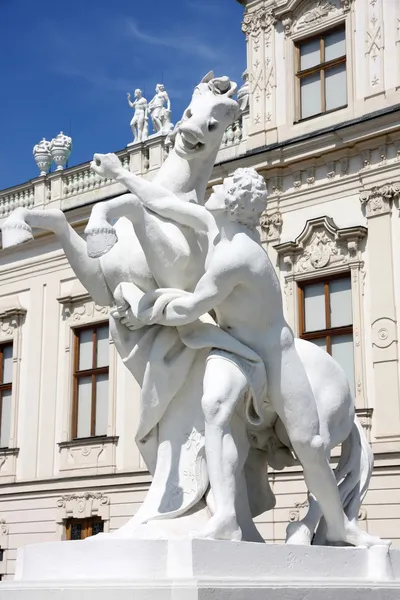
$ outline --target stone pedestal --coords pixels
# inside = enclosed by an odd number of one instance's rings
[[[49,543],[27,547],[19,552],[15,582],[3,582],[0,587],[0,600],[196,600],[304,600],[376,600],[394,600],[400,597],[400,551],[388,551],[386,547],[378,546],[370,549],[354,548],[313,547],[248,543],[220,542],[208,540],[129,540],[109,537],[86,541]]]

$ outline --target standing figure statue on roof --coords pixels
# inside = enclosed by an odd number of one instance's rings
[[[146,140],[148,136],[148,104],[146,99],[144,98],[140,89],[136,89],[134,93],[135,99],[132,103],[130,94],[128,91],[127,95],[129,106],[134,109],[135,112],[130,124],[134,138],[134,142],[141,142]]]
[[[163,84],[157,84],[156,89],[156,94],[150,102],[148,106],[155,133],[159,133],[167,135],[172,130],[173,126],[171,122],[171,103],[167,92]]]

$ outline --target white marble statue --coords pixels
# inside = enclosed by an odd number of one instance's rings
[[[149,112],[152,120],[154,132],[166,135],[174,128],[171,122],[171,104],[169,96],[163,84],[157,84],[156,89],[156,93],[149,104]]]
[[[284,319],[279,281],[265,251],[261,248],[255,228],[266,201],[265,184],[257,174],[248,170],[237,172],[216,189],[204,208],[205,191],[225,129],[239,116],[239,105],[233,98],[238,87],[226,77],[216,78],[210,72],[198,86],[176,132],[174,148],[151,183],[125,170],[116,155],[95,155],[92,167],[100,176],[110,177],[125,185],[131,193],[94,206],[86,232],[86,242],[68,225],[63,212],[16,209],[3,225],[3,246],[8,247],[32,238],[31,226],[54,230],[76,275],[98,304],[112,306],[109,328],[120,356],[142,387],[140,419],[136,440],[153,479],[147,497],[134,517],[112,536],[121,537],[185,537],[191,532],[200,537],[262,541],[252,519],[274,505],[274,497],[269,487],[267,467],[282,468],[293,461],[292,450],[303,465],[311,505],[305,519],[288,528],[288,542],[309,544],[318,525],[319,539],[368,546],[382,542],[357,528],[358,509],[367,489],[372,469],[372,453],[354,413],[353,399],[344,372],[330,356],[312,343],[296,339]],[[343,442],[343,452],[334,475],[328,461],[330,449]]]
[[[142,90],[136,89],[134,93],[135,99],[132,103],[129,91],[127,94],[128,103],[131,108],[134,109],[134,114],[130,124],[134,138],[134,143],[145,141],[148,136],[148,105],[147,101],[142,94]]]
[[[205,420],[205,447],[214,515],[198,535],[220,539],[241,539],[242,534],[236,509],[236,487],[242,496],[245,477],[243,470],[248,456],[249,438],[257,430],[271,440],[271,428],[275,425],[276,438],[293,450],[303,466],[310,497],[310,511],[302,522],[291,525],[288,538],[291,543],[310,543],[322,513],[327,523],[327,541],[363,545],[381,544],[381,540],[363,532],[356,523],[360,502],[360,487],[364,488],[363,471],[371,469],[371,453],[355,414],[353,400],[344,373],[331,357],[313,344],[300,340],[295,345],[293,334],[284,318],[280,286],[274,270],[259,242],[256,226],[266,205],[266,188],[262,177],[252,170],[240,170],[218,187],[204,207],[183,203],[171,192],[135,176],[131,178],[130,188],[148,208],[166,218],[205,233],[212,251],[207,254],[205,273],[192,293],[174,290],[160,290],[143,295],[134,284],[124,283],[118,287],[123,300],[119,311],[125,325],[135,330],[144,325],[160,324],[178,327],[186,344],[199,348],[205,345],[215,349],[208,355],[203,384],[202,404]],[[100,175],[117,178],[122,166],[114,155],[96,155],[93,167]],[[344,441],[350,449],[350,457],[345,454],[335,478],[328,461],[332,448]],[[89,231],[100,230],[107,208],[101,203],[102,216],[94,215]],[[344,464],[350,477],[346,483],[346,496],[341,497],[336,483],[343,478]],[[212,310],[216,311],[218,327],[198,321]],[[331,390],[326,391],[327,374],[332,382]],[[235,412],[241,405],[243,418],[238,418]],[[359,444],[363,447],[360,467]],[[231,430],[229,425],[234,418],[235,428]],[[190,323],[195,329],[184,330]],[[269,452],[270,462],[276,458]],[[146,308],[155,301],[153,309]],[[230,336],[222,336],[221,329]]]

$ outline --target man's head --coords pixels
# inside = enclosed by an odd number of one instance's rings
[[[165,89],[164,84],[157,84],[156,86],[156,90],[157,94],[159,92],[164,92]]]
[[[226,211],[232,221],[238,222],[251,228],[255,228],[259,223],[260,216],[265,209],[267,204],[267,190],[264,178],[251,168],[239,168],[234,172],[233,176],[225,179],[222,185],[213,187],[213,193],[205,205],[207,209],[213,212],[219,212]]]
[[[140,98],[142,95],[142,91],[139,89],[135,89],[134,94],[136,98]]]

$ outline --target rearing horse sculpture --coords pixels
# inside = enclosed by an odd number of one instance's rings
[[[199,351],[184,342],[174,329],[157,326],[146,327],[136,331],[128,331],[111,312],[110,329],[120,355],[142,387],[142,408],[137,440],[153,479],[148,496],[132,522],[122,529],[129,534],[140,524],[167,517],[176,518],[190,511],[200,518],[206,508],[203,499],[208,483],[203,447],[203,424],[200,403],[202,380],[207,349],[201,346]],[[144,292],[160,287],[171,287],[191,291],[203,274],[212,239],[155,211],[146,209],[134,194],[128,194],[94,207],[87,233],[87,244],[68,224],[63,213],[57,210],[44,211],[17,209],[3,225],[3,247],[15,245],[32,238],[31,227],[47,229],[56,234],[76,275],[97,303],[110,306],[121,301],[114,293],[120,282],[131,282]],[[175,146],[153,181],[174,193],[181,201],[203,203],[207,185],[225,129],[237,116],[240,107],[233,98],[237,87],[227,78],[214,79],[212,72],[196,87],[192,100],[176,132]],[[332,435],[330,419],[334,422],[339,413],[346,416],[347,443],[338,474],[344,480],[340,492],[349,519],[355,519],[371,474],[371,456],[358,424],[354,423],[354,415],[347,389],[332,379],[328,395],[325,384],[313,386],[317,405],[325,417],[324,425],[333,445],[345,441]],[[308,517],[291,532],[290,541],[309,543],[321,515],[319,507],[312,503]],[[331,375],[330,357],[325,360],[321,352],[318,378],[312,369],[316,366],[304,364],[310,378],[320,382]],[[259,539],[249,511],[243,510],[244,522],[240,524],[245,540]],[[134,175],[121,169],[117,179],[134,193],[137,181]],[[257,504],[259,513],[269,507],[266,500]],[[307,342],[300,342],[297,348],[300,357],[307,354],[301,350]],[[113,228],[108,220],[123,215],[130,217],[119,218]]]

